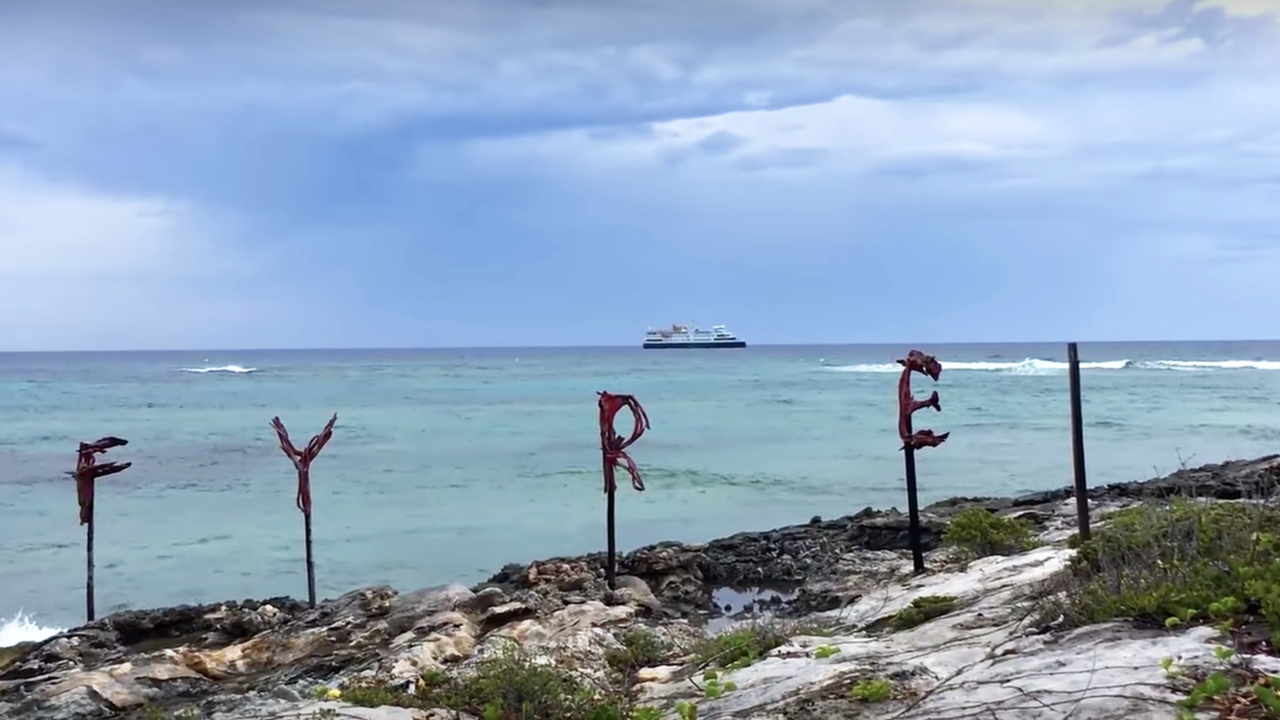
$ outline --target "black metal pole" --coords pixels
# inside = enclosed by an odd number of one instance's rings
[[[1078,344],[1072,341],[1068,347],[1070,405],[1074,490],[1076,502],[1079,540],[1086,541],[1090,539],[1090,521],[1083,432],[1082,405]]]
[[[909,538],[912,554],[914,573],[921,574],[925,569],[921,540],[921,536],[914,448],[907,444],[904,454],[905,475],[908,499],[909,525]],[[910,416],[906,419],[908,437],[913,432]]]
[[[96,613],[95,608],[95,590],[94,571],[95,567],[94,556],[94,508],[91,500],[89,507],[88,521],[86,525],[86,584],[85,588],[86,616],[87,622],[94,622]]]
[[[611,590],[616,589],[616,546],[615,523],[615,491],[611,488],[607,495],[606,507],[607,521],[607,546],[606,577],[607,587]]]
[[[315,571],[313,557],[312,534],[312,523],[310,513],[304,513],[306,566],[308,591],[308,601],[311,608],[316,607]]]

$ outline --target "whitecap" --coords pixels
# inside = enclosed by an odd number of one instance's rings
[[[38,642],[64,631],[63,628],[44,626],[36,622],[33,617],[20,610],[15,616],[5,621],[0,623],[0,648],[9,647],[24,642]]]
[[[257,372],[257,368],[248,368],[232,364],[234,365],[216,366],[210,366],[199,368],[179,368],[179,371],[183,372],[203,374],[210,373],[244,374]]]

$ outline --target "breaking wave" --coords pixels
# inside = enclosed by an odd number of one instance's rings
[[[200,374],[213,373],[244,374],[257,372],[257,368],[248,368],[237,365],[227,365],[225,366],[213,366],[197,368],[179,368],[180,372],[196,373]]]
[[[1240,370],[1280,370],[1280,361],[1266,360],[1190,361],[1173,360],[1135,361],[1126,359],[1112,361],[1080,362],[1081,370],[1100,370],[1117,371],[1129,369],[1188,371]],[[1066,371],[1069,367],[1067,362],[1030,358],[1019,361],[941,362],[945,371],[985,371],[1019,375],[1036,375],[1053,374]],[[902,368],[896,363],[876,363],[878,364],[823,365],[822,370],[837,372],[864,373],[899,373]]]
[[[9,647],[24,642],[38,642],[64,631],[62,628],[47,627],[36,623],[32,617],[19,610],[15,616],[6,620],[0,621],[0,648]]]

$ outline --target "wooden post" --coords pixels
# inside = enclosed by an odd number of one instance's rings
[[[1080,541],[1090,540],[1090,517],[1083,433],[1082,404],[1078,344],[1072,341],[1068,346],[1070,410],[1074,489],[1077,511],[1078,533]]]

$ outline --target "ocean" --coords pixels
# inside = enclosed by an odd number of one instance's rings
[[[603,549],[604,525],[595,393],[600,390],[638,395],[653,424],[632,450],[649,488],[639,494],[621,479],[618,502],[619,544],[625,549],[664,539],[693,541],[852,513],[866,506],[905,508],[902,462],[896,431],[896,364],[908,346],[760,346],[739,350],[654,352],[636,348],[173,352],[0,354],[0,647],[83,620],[84,535],[70,478],[77,442],[113,434],[130,440],[104,459],[133,462],[131,470],[98,481],[96,537],[98,614],[129,608],[306,593],[302,517],[294,505],[295,473],[268,423],[278,413],[300,446],[335,412],[340,416],[333,438],[312,467],[318,592],[324,598],[375,582],[410,589],[453,581],[478,582],[506,563]],[[1141,479],[1193,464],[1280,452],[1280,342],[1081,344],[1086,441],[1090,484]],[[918,413],[915,427],[952,432],[947,444],[918,454],[922,503],[957,495],[1012,495],[1071,483],[1066,346],[1058,344],[922,346],[944,363],[938,384],[916,375],[916,396],[939,390],[943,413]]]

